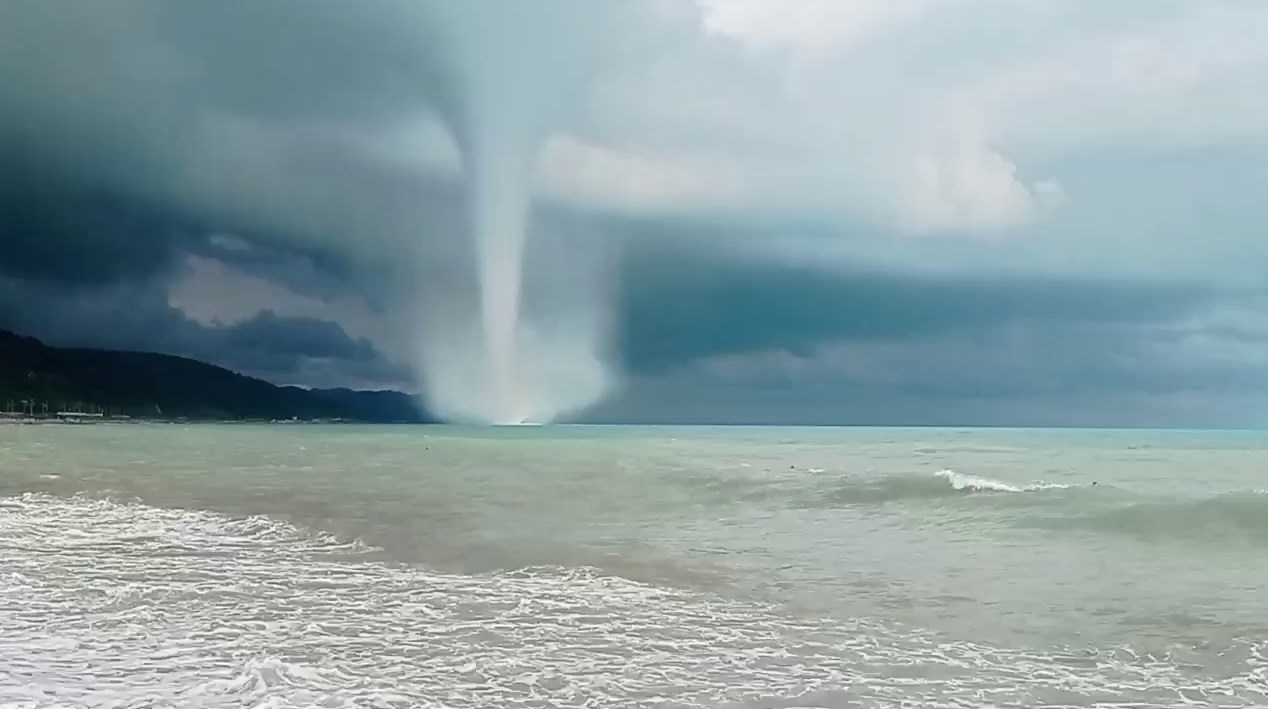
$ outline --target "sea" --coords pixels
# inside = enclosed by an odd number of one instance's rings
[[[0,425],[0,707],[297,707],[610,708],[1237,707],[1268,707],[1268,432],[1211,431],[550,426],[499,428],[426,426]]]

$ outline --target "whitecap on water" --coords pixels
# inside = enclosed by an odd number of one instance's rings
[[[1169,661],[1102,653],[1079,653],[1074,663],[1057,656],[954,642],[868,620],[844,623],[797,617],[772,608],[632,582],[586,569],[539,568],[482,576],[451,575],[378,562],[364,545],[259,516],[239,521],[200,511],[158,509],[140,504],[30,495],[4,501],[0,521],[0,706],[395,707],[862,707],[1011,705],[1166,706],[1218,697],[1222,706],[1256,706],[1268,701],[1250,664],[1243,674],[1206,680]]]
[[[960,473],[950,469],[937,472],[935,476],[947,480],[953,489],[986,492],[1018,493],[1045,490],[1052,490],[1069,489],[1070,485],[1051,483],[1034,483],[1026,485],[1015,485],[993,479]]]

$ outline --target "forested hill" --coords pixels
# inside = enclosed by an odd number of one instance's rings
[[[34,414],[53,413],[63,409],[104,410],[110,414],[144,418],[219,420],[332,419],[382,423],[393,422],[423,423],[429,420],[412,397],[396,391],[355,391],[347,389],[312,390],[288,386],[281,387],[207,363],[181,357],[152,353],[50,347],[35,339],[0,330],[0,411],[31,409],[19,402],[33,401]]]

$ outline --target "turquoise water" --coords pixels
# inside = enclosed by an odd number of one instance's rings
[[[438,427],[0,426],[0,705],[43,706],[865,706],[1262,706],[1268,703],[1268,434],[1256,432],[770,428],[567,427],[484,429]]]

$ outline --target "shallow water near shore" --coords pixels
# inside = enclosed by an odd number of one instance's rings
[[[1268,696],[1268,434],[1255,432],[593,427],[442,427],[97,425],[0,427],[0,706],[723,707],[1266,706]]]

